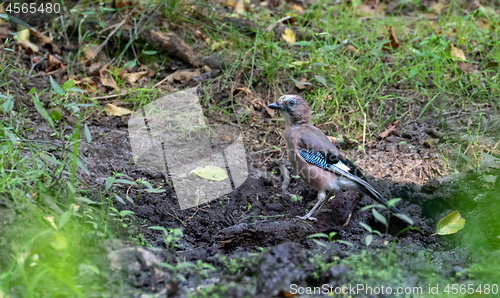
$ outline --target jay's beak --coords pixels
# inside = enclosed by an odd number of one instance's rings
[[[284,108],[283,106],[276,103],[272,103],[267,106],[270,108],[276,110],[283,110]]]

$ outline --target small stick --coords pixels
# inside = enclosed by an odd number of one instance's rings
[[[417,167],[422,164],[422,161],[419,162],[415,165],[409,169],[405,169],[403,176],[403,181],[407,180],[406,179],[406,174],[409,173],[409,172]]]
[[[287,16],[285,17],[284,17],[276,21],[267,27],[266,31],[269,32],[273,30],[278,24],[283,22],[291,18],[291,16]]]
[[[187,226],[185,222],[181,220],[175,212],[176,211],[172,208],[173,213],[175,214],[175,218],[185,226]]]
[[[364,114],[364,118],[363,133],[363,151],[365,154],[366,156],[365,146],[366,130],[366,124],[367,120],[366,117],[366,113],[362,113]]]
[[[109,95],[96,97],[90,99],[93,100],[106,99],[113,98],[128,94],[128,91],[122,93]]]
[[[167,76],[159,82],[153,86],[155,87],[153,88],[156,88],[161,85],[170,78],[170,75]]]

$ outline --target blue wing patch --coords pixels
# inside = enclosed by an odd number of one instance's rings
[[[310,150],[303,150],[299,149],[298,151],[301,156],[309,163],[326,170],[329,169],[332,164],[328,164],[325,159],[323,155],[319,152],[313,152]],[[340,161],[336,161],[338,162],[332,165],[335,166],[347,172],[349,172],[351,169],[343,163]]]

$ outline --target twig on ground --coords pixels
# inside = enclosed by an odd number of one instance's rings
[[[33,63],[33,56],[30,57],[31,67],[27,75],[27,79],[29,79],[31,75],[31,74],[35,67],[45,60],[47,59],[48,53],[49,52],[47,52],[44,57],[41,58],[37,63]]]
[[[276,21],[267,27],[266,31],[269,32],[273,30],[274,30],[275,27],[279,24],[291,18],[291,16],[288,16],[284,17]]]
[[[172,210],[175,215],[175,216],[172,217],[176,218],[182,225],[187,226],[185,222],[180,219],[177,214],[176,214],[174,209],[172,209]],[[171,214],[167,212],[168,214],[173,215]]]
[[[367,120],[366,113],[363,113],[364,115],[363,133],[363,144],[362,149],[363,147],[363,151],[366,155],[365,147],[366,133],[366,128]]]
[[[170,75],[167,76],[159,82],[153,86],[155,87],[153,88],[156,88],[161,85],[170,78]]]
[[[113,98],[128,94],[130,92],[128,91],[125,92],[116,94],[113,94],[104,96],[94,97],[89,100],[93,100],[106,99]]]

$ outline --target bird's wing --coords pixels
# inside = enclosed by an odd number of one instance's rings
[[[387,200],[367,182],[365,178],[361,172],[353,163],[343,156],[333,143],[318,129],[311,125],[303,125],[299,130],[299,138],[297,144],[297,149],[300,156],[307,162],[321,168],[343,176],[352,180],[359,184],[358,188],[378,202],[384,205],[387,205]],[[397,214],[401,213],[396,207],[392,206],[390,210]]]
[[[309,150],[319,158],[321,157],[327,165],[334,165],[339,168],[365,181],[364,175],[361,172],[349,159],[345,158],[337,148],[328,138],[325,134],[315,127],[311,125],[304,125],[299,128],[298,150]]]

